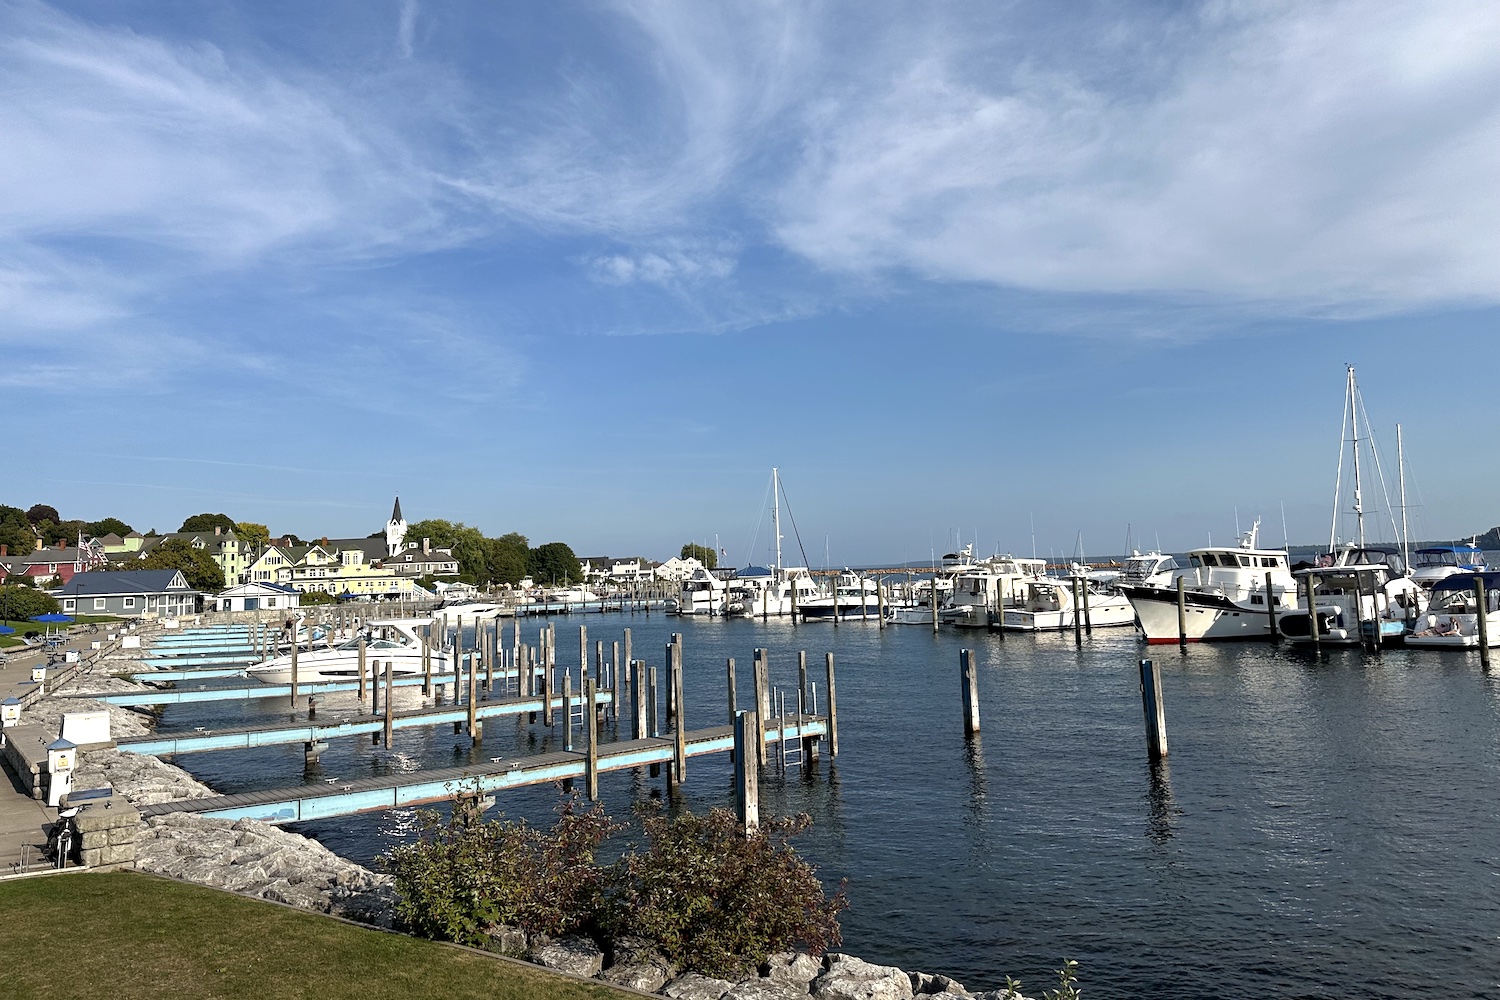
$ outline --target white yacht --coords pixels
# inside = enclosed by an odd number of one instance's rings
[[[722,615],[725,611],[727,588],[725,581],[715,576],[705,568],[699,567],[688,577],[681,582],[675,608],[669,608],[669,612],[681,615]]]
[[[1187,641],[1204,641],[1271,638],[1268,598],[1279,609],[1296,608],[1296,582],[1290,572],[1286,550],[1260,549],[1257,545],[1259,519],[1234,547],[1204,547],[1188,552],[1189,568],[1173,571],[1170,581],[1158,586],[1128,585],[1120,588],[1134,609],[1142,632],[1150,644],[1169,643],[1179,640],[1178,602],[1175,588],[1179,578],[1184,581],[1186,604],[1185,628]],[[1270,594],[1265,585],[1270,574]]]
[[[494,620],[502,614],[502,606],[496,603],[477,600],[466,600],[449,604],[445,604],[434,610],[433,617],[437,620],[451,625],[472,626],[479,622],[486,622]]]
[[[803,621],[862,620],[878,621],[880,616],[880,599],[875,581],[863,578],[847,569],[834,580],[831,594],[810,599],[805,603],[799,602],[798,612]]]
[[[1072,629],[1075,625],[1096,628],[1129,626],[1135,623],[1135,612],[1128,599],[1115,587],[1083,577],[1075,578],[1046,577],[1028,580],[1015,605],[1005,607],[1002,625],[1003,629],[1019,631],[1048,631]],[[1079,593],[1087,602],[1086,609],[1074,601],[1075,581],[1079,587]]]
[[[818,591],[807,569],[802,567],[788,567],[780,569],[752,566],[739,571],[727,583],[726,607],[725,613],[730,616],[757,617],[773,617],[791,615],[799,605],[817,597]]]
[[[1433,546],[1416,550],[1412,555],[1411,577],[1419,585],[1430,588],[1441,580],[1461,574],[1470,576],[1487,571],[1482,550],[1473,544],[1467,545]]]
[[[1466,649],[1479,647],[1478,612],[1473,575],[1461,576],[1454,574],[1434,584],[1427,612],[1419,619],[1420,629],[1405,636],[1405,645],[1420,649]],[[1485,586],[1485,621],[1488,647],[1500,646],[1500,573],[1482,573]]]
[[[1120,586],[1174,586],[1173,575],[1178,568],[1176,561],[1173,557],[1154,550],[1144,554],[1136,550],[1127,558],[1116,582]]]
[[[570,606],[600,601],[598,594],[582,586],[573,586],[571,587],[545,590],[541,600],[543,604]]]
[[[299,682],[318,680],[357,680],[359,675],[359,651],[361,636],[365,643],[367,668],[374,677],[374,662],[379,661],[382,677],[386,661],[393,662],[392,672],[395,677],[423,674],[422,643],[418,629],[432,623],[432,618],[383,619],[368,623],[361,633],[339,644],[324,648],[312,647],[298,652],[297,677]],[[292,679],[292,659],[289,652],[247,668],[247,676],[265,684],[289,684]],[[434,674],[451,673],[449,654],[445,650],[435,649],[431,652],[431,669]]]
[[[1294,570],[1293,577],[1298,581],[1299,593],[1305,596],[1309,579],[1313,582],[1319,642],[1334,645],[1359,645],[1375,637],[1365,631],[1377,629],[1383,645],[1402,641],[1411,622],[1415,622],[1425,610],[1426,599],[1423,590],[1405,574],[1405,567],[1400,555],[1390,549],[1360,548],[1351,544],[1338,552],[1319,556],[1315,566]],[[1305,606],[1278,614],[1278,629],[1282,637],[1295,644],[1312,644],[1309,612]]]
[[[1020,558],[1005,554],[972,564],[953,577],[952,591],[939,612],[939,622],[960,627],[985,628],[999,624],[1001,611],[1018,603],[1026,585],[1045,574],[1045,560]]]

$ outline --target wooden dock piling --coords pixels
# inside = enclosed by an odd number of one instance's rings
[[[590,801],[598,801],[598,735],[596,727],[592,722],[592,708],[585,712],[586,726],[586,769],[585,773],[586,793]],[[596,688],[595,681],[591,679],[584,684],[584,701],[590,706],[594,705]]]
[[[1188,642],[1185,579],[1183,576],[1178,576],[1176,580],[1177,613],[1179,637],[1179,645],[1182,651],[1186,651]]]
[[[827,707],[826,707],[830,757],[836,758],[838,754],[838,736],[836,706],[835,669],[834,653],[826,652],[825,657]]]
[[[1267,605],[1268,622],[1272,641],[1276,642],[1280,640],[1276,602],[1276,597],[1273,590],[1273,578],[1272,573],[1268,571],[1265,575],[1265,597]]]
[[[1072,608],[1073,626],[1076,647],[1082,647],[1082,627],[1083,621],[1081,611],[1080,580],[1076,575],[1072,580],[1072,590],[1073,604]]]
[[[727,690],[727,700],[729,723],[733,727],[737,714],[737,705],[735,663],[734,657],[726,658]],[[731,762],[734,758],[734,751],[731,749]]]
[[[468,710],[467,725],[468,733],[475,744],[480,743],[482,738],[481,725],[476,715],[478,703],[478,658],[480,654],[477,649],[471,655],[467,681],[467,704]]]
[[[672,700],[676,708],[674,732],[674,758],[672,772],[668,780],[673,784],[680,785],[685,782],[685,770],[687,761],[685,711],[683,699],[683,683],[682,646],[680,642],[674,644],[674,654],[671,664],[671,685],[673,696]]]
[[[298,694],[299,672],[298,656],[299,652],[296,635],[294,629],[292,637],[291,662],[290,703],[292,709],[296,707]]]
[[[742,832],[748,836],[758,831],[758,766],[754,763],[755,749],[754,727],[758,725],[748,712],[738,712],[734,721],[734,750],[736,801],[737,818]]]
[[[756,753],[758,763],[763,767],[767,762],[767,749],[765,737],[768,714],[768,699],[770,695],[768,680],[767,651],[758,647],[754,652],[753,678],[755,702],[756,732]]]
[[[1488,639],[1487,604],[1486,588],[1482,574],[1476,573],[1474,577],[1474,589],[1476,600],[1476,615],[1477,635],[1482,670],[1488,671],[1490,667],[1490,651]]]
[[[572,684],[571,670],[564,670],[562,675],[563,709],[565,733],[564,738],[564,750],[571,752],[573,748]]]
[[[1151,659],[1143,659],[1139,661],[1140,673],[1140,685],[1147,742],[1148,754],[1152,762],[1158,761],[1167,756],[1168,749],[1160,670]]]
[[[1316,579],[1309,574],[1306,578],[1306,603],[1309,619],[1309,631],[1314,652],[1318,654],[1321,650],[1321,632],[1316,603]]]
[[[634,722],[633,735],[634,739],[643,739],[649,733],[645,699],[646,690],[645,661],[636,660],[631,662],[631,696],[632,714]]]
[[[971,735],[980,731],[980,715],[976,673],[973,661],[972,651],[968,649],[960,649],[961,691],[964,731],[966,735]]]
[[[613,699],[610,710],[618,734],[621,717],[620,705],[624,687],[623,671],[627,663],[621,659],[621,643],[615,640],[612,644],[611,673]]]
[[[393,739],[393,695],[394,689],[393,660],[387,659],[385,663],[385,687],[383,745],[388,750],[392,747]]]
[[[367,654],[366,644],[363,636],[358,643],[358,681],[359,685],[358,692],[359,703],[363,706],[366,696],[366,676]]]

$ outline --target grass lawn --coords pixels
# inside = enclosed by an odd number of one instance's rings
[[[16,629],[13,635],[0,635],[0,647],[19,646],[24,645],[20,637],[27,631],[36,631],[44,633],[49,629],[60,627],[59,624],[38,623],[27,620],[0,620],[0,624]],[[102,625],[122,621],[117,616],[74,615],[75,624],[98,624]],[[61,627],[67,627],[67,623],[61,623]],[[101,634],[94,637],[103,638],[102,629]]]
[[[390,1000],[437,997],[443,1000],[612,1000],[627,996],[607,987],[570,980],[436,943],[365,929],[314,914],[217,891],[128,872],[27,878],[0,884],[0,994],[9,1000],[154,1000],[159,997],[264,1000]]]

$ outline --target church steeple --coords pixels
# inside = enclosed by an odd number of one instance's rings
[[[388,551],[388,555],[393,557],[401,551],[402,546],[407,529],[407,525],[400,508],[399,495],[395,500],[391,518],[386,527],[386,536]]]

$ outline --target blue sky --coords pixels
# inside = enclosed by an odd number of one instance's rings
[[[376,531],[398,491],[409,517],[439,516],[595,553],[669,555],[686,540],[719,541],[734,563],[764,559],[769,530],[756,531],[771,465],[779,465],[812,563],[921,559],[961,537],[997,549],[1053,551],[1118,552],[1126,536],[1180,550],[1263,515],[1268,539],[1316,540],[1327,536],[1345,363],[1355,364],[1383,446],[1403,423],[1417,533],[1436,538],[1500,524],[1491,374],[1500,360],[1500,7],[1462,3],[743,3],[0,3],[0,381],[11,429],[70,445],[69,457],[6,468],[0,501],[166,529],[204,509],[308,536]]]

